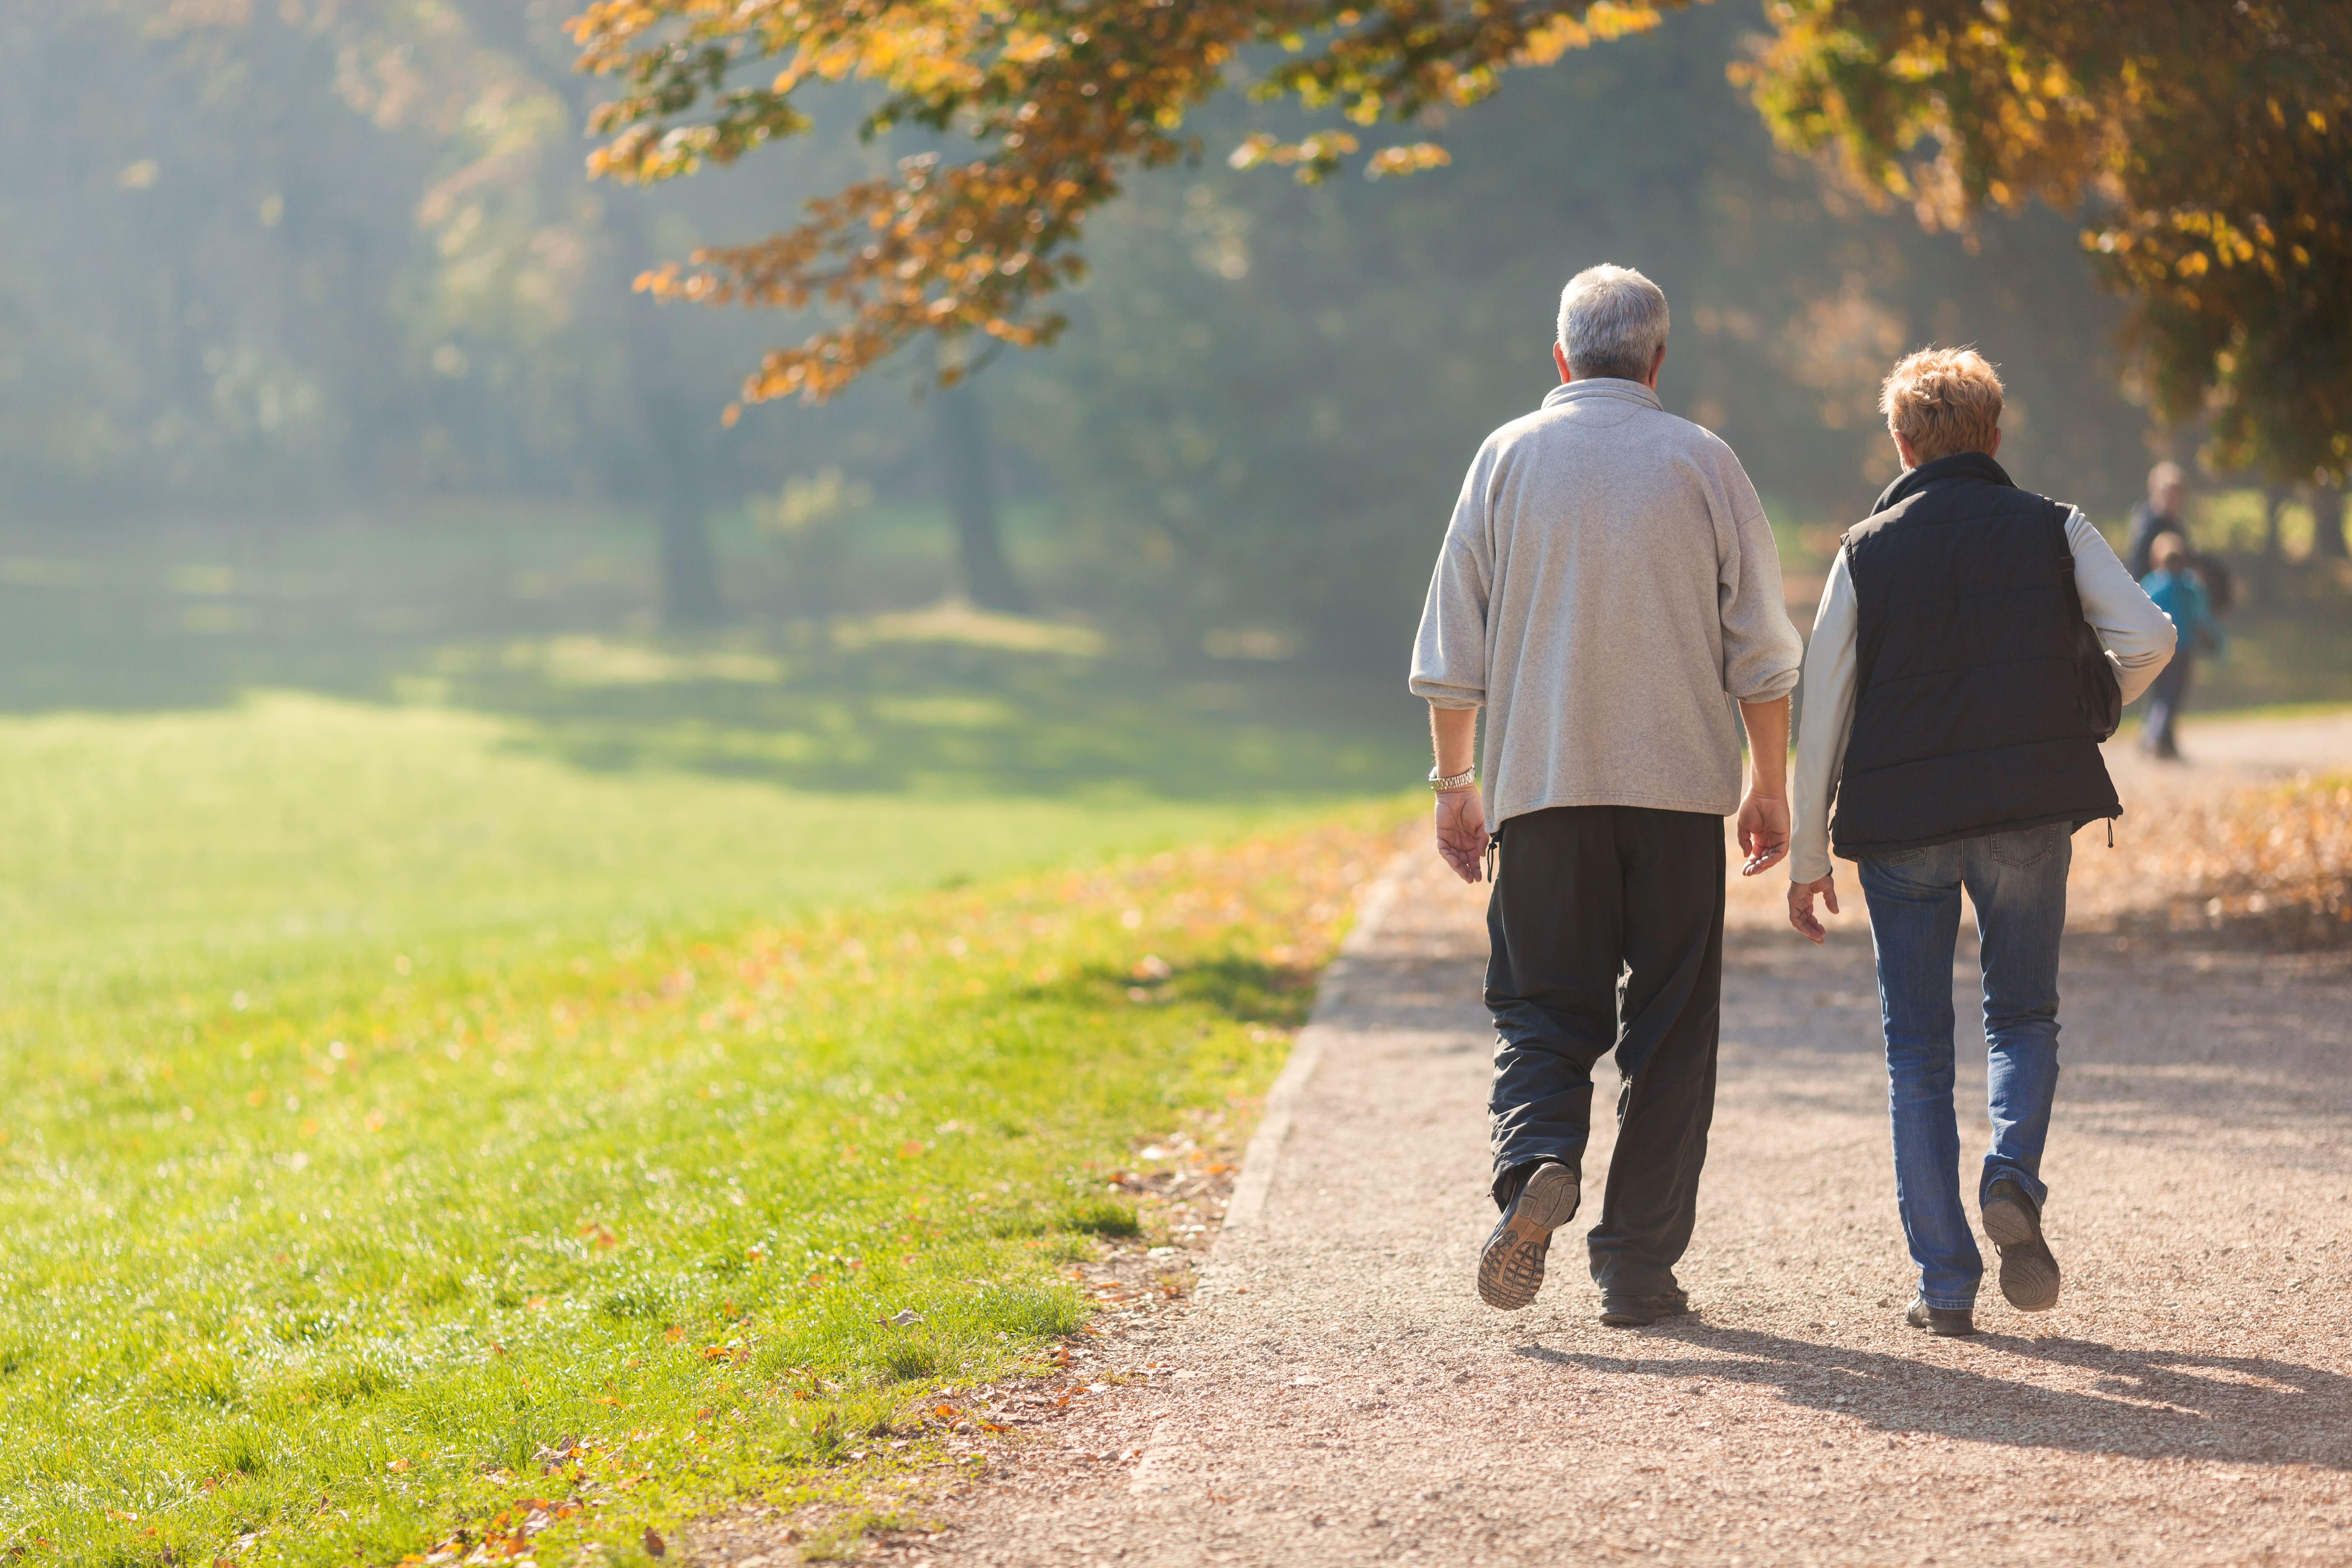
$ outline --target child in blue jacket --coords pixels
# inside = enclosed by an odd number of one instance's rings
[[[2165,532],[2154,540],[2150,553],[2154,567],[2139,585],[2173,623],[2178,634],[2177,652],[2149,689],[2150,703],[2142,726],[2141,749],[2158,760],[2179,761],[2175,726],[2190,682],[2195,652],[2200,650],[2221,651],[2221,631],[2211,612],[2207,590],[2194,569],[2186,542],[2177,533]]]

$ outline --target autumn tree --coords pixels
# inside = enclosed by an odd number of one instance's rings
[[[832,320],[801,343],[769,353],[744,395],[826,399],[913,337],[987,338],[1023,347],[1049,341],[1063,324],[1049,297],[1082,274],[1081,229],[1128,174],[1197,153],[1185,119],[1239,74],[1248,50],[1272,57],[1249,90],[1367,126],[1431,120],[1480,101],[1509,68],[1550,65],[1570,49],[1656,26],[1663,3],[1287,0],[595,0],[572,24],[585,66],[621,85],[594,123],[610,137],[592,166],[624,181],[659,181],[735,160],[807,127],[802,99],[823,82],[863,82],[877,95],[867,132],[908,124],[971,136],[978,157],[924,154],[811,205],[802,223],[763,240],[707,249],[642,281],[665,298],[828,310]],[[2134,302],[2133,336],[2156,406],[2171,419],[2211,414],[2215,461],[2284,474],[2341,473],[2351,458],[2352,153],[2346,141],[2352,12],[2325,0],[2209,5],[2164,0],[2011,6],[2006,0],[1785,0],[1768,12],[1777,35],[1742,74],[1769,121],[1790,145],[1828,154],[1858,187],[1946,227],[2038,197],[2084,216],[2104,277]],[[1276,163],[1318,180],[1360,151],[1354,130],[1330,128],[1287,142],[1256,135],[1232,150],[1235,164]],[[1434,142],[1381,146],[1363,161],[1368,174],[1403,174],[1446,160]]]
[[[2132,301],[2129,331],[2158,411],[2175,421],[2210,416],[2210,461],[2223,470],[2252,469],[2280,482],[2343,476],[2352,460],[2352,9],[2335,0],[2074,0],[2060,5],[1991,0],[1780,0],[1769,8],[1778,37],[1743,75],[1773,131],[1790,145],[1829,154],[1851,184],[1885,200],[1907,202],[1928,226],[1962,227],[1986,209],[2012,209],[2035,197],[2081,216],[2102,278]]]
[[[798,345],[772,352],[744,386],[746,397],[827,399],[908,341],[926,335],[1030,346],[1050,341],[1066,323],[1045,302],[1085,271],[1077,246],[1087,216],[1117,195],[1128,173],[1171,164],[1202,150],[1183,131],[1186,116],[1229,84],[1245,50],[1265,47],[1281,56],[1252,90],[1338,113],[1357,126],[1414,121],[1485,99],[1508,67],[1552,63],[1571,47],[1650,27],[1681,1],[1560,0],[1466,5],[1434,0],[1369,5],[1318,0],[595,0],[572,24],[586,68],[617,78],[622,90],[594,121],[612,139],[592,157],[592,170],[634,183],[664,180],[733,161],[810,126],[802,100],[824,82],[864,82],[878,93],[866,132],[905,124],[970,134],[982,154],[961,162],[929,153],[813,204],[801,225],[761,241],[707,249],[646,279],[654,293],[707,302],[830,308],[838,319]],[[1290,142],[1256,136],[1233,152],[1237,163],[1275,163],[1318,180],[1360,150],[1352,132],[1329,129]],[[1372,175],[1401,174],[1445,161],[1442,149],[1427,142],[1382,146],[1364,163]],[[941,379],[957,379],[961,357],[946,357]]]

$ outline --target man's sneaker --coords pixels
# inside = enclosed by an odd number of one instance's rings
[[[1544,1279],[1547,1254],[1552,1232],[1573,1217],[1580,1196],[1579,1173],[1558,1162],[1545,1162],[1528,1176],[1519,1194],[1498,1222],[1483,1250],[1477,1272],[1477,1289],[1483,1301],[1497,1310],[1515,1310],[1531,1304]]]
[[[1644,1327],[1664,1319],[1686,1314],[1689,1310],[1686,1293],[1677,1287],[1664,1291],[1642,1295],[1616,1295],[1604,1293],[1601,1321],[1604,1325],[1615,1327]]]
[[[1967,1336],[1976,1333],[1969,1309],[1947,1309],[1931,1307],[1921,1299],[1916,1299],[1906,1313],[1906,1321],[1914,1328],[1925,1330],[1934,1335],[1949,1337]]]
[[[2005,1299],[2019,1310],[2040,1311],[2053,1309],[2060,1297],[2060,1268],[2043,1238],[2038,1206],[2015,1181],[2004,1178],[1993,1182],[1983,1201],[1982,1215],[1986,1231],[2000,1252],[2000,1286]]]

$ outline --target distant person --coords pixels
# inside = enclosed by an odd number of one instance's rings
[[[2168,460],[2158,463],[2147,475],[2147,500],[2134,508],[2126,555],[2129,572],[2137,579],[2144,579],[2154,567],[2153,546],[2160,534],[2175,534],[2186,551],[2186,559],[2206,594],[2210,612],[2216,616],[2229,612],[2234,601],[2234,579],[2226,563],[2219,555],[2198,552],[2190,542],[2184,508],[2185,477],[2180,466]]]
[[[2126,558],[2129,572],[2137,581],[2151,571],[2153,542],[2160,533],[2172,532],[2186,540],[2188,531],[2184,514],[2185,474],[2179,464],[2167,459],[2153,466],[2147,478],[2147,498],[2132,510]]]
[[[1804,667],[1803,720],[1797,745],[1790,918],[1801,934],[1822,942],[1815,899],[1837,911],[1831,853],[1856,861],[1873,929],[1888,1064],[1897,1205],[1919,1283],[1905,1321],[1937,1335],[1969,1334],[1983,1265],[1962,1205],[1954,1102],[1953,963],[1963,888],[1975,909],[1981,945],[1992,1142],[1976,1184],[1985,1228],[2000,1250],[2000,1290],[2021,1310],[2045,1310],[2057,1302],[2061,1275],[2040,1223],[2048,1191],[2039,1173],[2057,1079],[2057,978],[2072,834],[2084,823],[2122,814],[2099,749],[2105,677],[2084,666],[2078,627],[2094,628],[2126,700],[2153,681],[2173,649],[2173,628],[2079,510],[2017,488],[1997,462],[2003,389],[1991,365],[1970,350],[1927,349],[1900,361],[1884,384],[1881,402],[1904,471],[1879,498],[1872,515],[1847,532],[1826,584]]]
[[[1490,1104],[1493,1198],[1503,1213],[1479,1259],[1479,1295],[1503,1310],[1527,1307],[1541,1286],[1551,1235],[1578,1211],[1596,1062],[1613,1049],[1622,1077],[1618,1139],[1589,1257],[1605,1324],[1637,1327],[1688,1310],[1674,1269],[1690,1240],[1715,1089],[1725,895],[1724,816],[1736,810],[1748,875],[1785,856],[1787,703],[1801,658],[1764,508],[1732,450],[1708,431],[1664,411],[1655,390],[1670,322],[1664,294],[1639,271],[1604,265],[1578,273],[1562,292],[1552,358],[1562,380],[1538,409],[1490,435],[1471,467],[1440,552],[1414,653],[1410,688],[1432,706],[1437,848],[1465,882],[1478,882],[1491,819],[1500,863],[1488,911],[1491,953],[1485,994],[1497,1031]],[[1486,708],[1483,801],[1472,756],[1480,707]],[[1745,799],[1737,706],[1756,761]]]
[[[2150,551],[2155,568],[2142,578],[2139,586],[2173,624],[2179,641],[2176,654],[2148,689],[2149,706],[2142,724],[2140,745],[2145,753],[2159,761],[2180,761],[2176,725],[2191,682],[2195,655],[2199,650],[2221,651],[2222,644],[2219,623],[2214,619],[2208,593],[2184,538],[2167,531],[2157,536]]]

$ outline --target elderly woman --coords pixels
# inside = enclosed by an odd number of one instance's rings
[[[1978,917],[1992,1139],[1977,1180],[1980,1216],[2000,1253],[2000,1289],[2013,1308],[2036,1312],[2057,1304],[2062,1277],[2040,1221],[2050,1193],[2040,1174],[2058,1076],[2058,968],[2073,833],[2122,810],[2100,750],[2103,717],[2086,697],[2079,637],[2085,621],[2099,639],[2126,700],[2153,680],[2173,649],[2173,630],[2080,510],[2017,487],[1997,461],[2003,389],[1992,366],[1972,350],[1927,349],[1900,361],[1883,386],[1882,407],[1904,471],[1845,538],[1828,581],[1803,668],[1803,724],[1798,740],[1789,905],[1792,925],[1816,943],[1824,938],[1814,900],[1837,910],[1830,854],[1854,860],[1872,921],[1888,1070],[1898,1212],[1919,1279],[1906,1321],[1937,1335],[1969,1335],[1983,1265],[1963,1208],[1956,1114],[1953,966],[1963,889]]]

